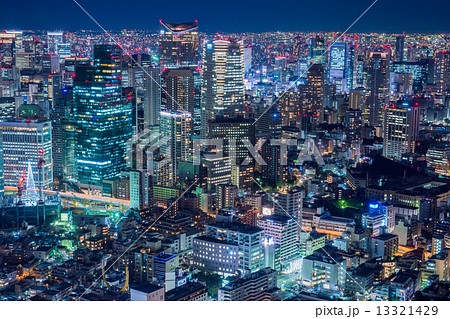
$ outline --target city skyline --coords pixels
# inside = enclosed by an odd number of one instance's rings
[[[77,1],[87,11],[107,30],[135,29],[140,30],[158,30],[158,20],[183,22],[198,20],[202,31],[211,33],[220,32],[232,33],[237,32],[297,32],[344,31],[374,0],[354,1],[343,1],[321,0],[313,2],[287,0],[283,6],[271,6],[274,1],[252,0],[244,2],[232,0],[226,8],[206,1],[185,2],[180,0],[171,1],[171,10],[167,10],[164,3],[148,3],[142,0],[135,1],[132,7],[122,0],[111,1]],[[444,16],[450,9],[450,3],[439,0],[428,1],[425,8],[419,0],[406,1],[408,0],[392,1],[378,0],[367,14],[348,32],[365,33],[369,32],[394,34],[399,33],[444,33],[450,31],[450,21]],[[98,26],[82,11],[75,1],[69,1],[62,3],[51,3],[51,7],[41,5],[34,1],[26,0],[25,4],[30,10],[20,10],[14,2],[4,6],[4,14],[0,27],[8,29],[41,30],[99,30]],[[417,23],[427,16],[433,17],[424,24]],[[310,14],[322,7],[328,8],[317,14]],[[430,8],[440,8],[434,11]]]
[[[231,1],[225,5],[199,1],[162,3],[71,0],[46,7],[27,0],[23,11],[11,3],[5,17],[16,24],[16,29],[0,29],[0,301],[338,301],[450,301],[450,34],[411,33],[414,25],[421,32],[448,27],[442,18],[448,8],[431,0],[423,9],[418,1],[365,0],[354,4],[324,0],[305,2]],[[341,30],[320,32],[210,32],[217,25],[224,30],[303,28]],[[397,29],[401,26],[410,32],[381,33],[363,32],[364,28]],[[129,25],[141,25],[145,16],[145,24],[159,23],[158,30],[129,29]],[[426,315],[419,304],[409,303],[409,315]],[[389,306],[378,306],[377,316],[389,315]],[[359,311],[360,304],[348,307],[347,318]],[[316,318],[332,310],[316,307]],[[443,309],[426,305],[433,316]],[[41,30],[58,24],[58,31]]]

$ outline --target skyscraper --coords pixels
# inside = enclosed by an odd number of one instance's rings
[[[166,68],[197,67],[198,65],[198,48],[199,42],[197,21],[184,23],[171,23],[160,20],[159,56],[160,60],[160,65]]]
[[[324,68],[322,64],[313,64],[308,70],[306,83],[305,94],[304,106],[307,112],[312,111],[314,115],[318,117],[320,123],[324,118]]]
[[[210,139],[220,139],[223,143],[223,151],[225,156],[230,156],[232,163],[240,164],[249,156],[249,152],[243,141],[247,139],[253,146],[255,143],[255,129],[252,120],[240,118],[220,118],[210,123]]]
[[[63,36],[64,36],[63,32],[59,32],[61,31],[54,32],[48,31],[47,34],[47,53],[50,54],[54,54],[58,52],[58,44],[60,44],[64,43],[64,41]]]
[[[73,89],[65,88],[56,92],[56,98],[54,102],[54,108],[52,114],[52,121],[53,129],[52,133],[53,153],[53,165],[55,181],[61,182],[62,181],[74,180],[76,178],[75,163],[75,140],[76,128],[73,117]]]
[[[274,215],[280,215],[287,216],[293,219],[297,223],[301,225],[301,218],[303,202],[304,191],[299,187],[285,187],[276,193],[274,207]]]
[[[446,94],[450,92],[450,51],[438,51],[435,58],[436,60],[436,78],[437,92],[442,94]]]
[[[383,128],[383,156],[396,159],[400,159],[402,154],[414,152],[414,147],[419,135],[419,123],[420,111],[418,106],[410,106],[408,102],[404,102],[399,106],[395,107],[387,107],[384,109]]]
[[[330,83],[335,84],[337,92],[341,92],[343,91],[348,92],[348,86],[347,79],[349,64],[349,45],[344,42],[333,43],[330,49],[329,66],[328,70],[329,72],[329,79]]]
[[[282,126],[296,126],[298,114],[300,113],[301,109],[301,101],[300,97],[298,93],[293,91],[288,91],[280,96],[279,103],[279,109],[281,114]]]
[[[160,115],[161,107],[161,69],[158,67],[145,66],[143,69],[143,92],[144,97],[143,102],[144,124],[144,128],[155,125],[159,124]]]
[[[163,75],[165,81],[166,89],[166,108],[169,110],[183,110],[189,112],[192,116],[194,113],[194,75],[191,69],[186,68],[184,69],[168,69]]]
[[[402,35],[396,37],[395,54],[395,61],[402,62],[404,61],[404,51],[405,37]]]
[[[346,56],[347,58],[347,65],[345,71],[345,75],[347,82],[347,90],[352,90],[355,86],[356,75],[355,68],[356,57],[355,52],[355,45],[354,43],[350,43],[349,45],[348,43],[348,48]]]
[[[309,40],[308,65],[315,64],[320,64],[324,66],[326,62],[326,50],[327,50],[324,39],[323,38],[319,36],[315,36]]]
[[[369,110],[369,124],[375,126],[382,125],[382,111],[384,106],[388,104],[389,98],[389,61],[386,53],[380,52],[371,52],[369,56],[369,62],[367,78],[367,87],[368,91],[367,106]]]
[[[266,216],[258,220],[257,226],[265,230],[265,236],[269,238],[273,238],[273,242],[280,247],[280,259],[282,263],[286,261],[294,258],[299,256],[299,252],[297,242],[298,234],[297,232],[298,226],[294,220],[286,214],[282,215],[278,215]]]
[[[174,178],[177,176],[178,162],[182,161],[186,162],[190,160],[192,156],[192,143],[191,139],[192,131],[192,116],[189,112],[183,111],[171,110],[169,111],[161,111],[161,121],[160,128],[161,138],[167,138],[169,139],[162,144],[160,154],[171,161],[173,165],[169,166],[174,170],[172,175]],[[175,180],[171,183],[174,184]]]
[[[114,45],[94,45],[94,66],[77,66],[74,84],[74,117],[78,129],[76,139],[77,143],[76,152],[76,159],[78,183],[100,185],[103,180],[118,176],[121,170],[125,168],[125,162],[127,142],[131,137],[131,105],[124,103],[121,90],[121,51],[119,47]]]
[[[0,122],[0,132],[2,132],[3,150],[3,158],[4,164],[2,172],[5,186],[17,186],[20,176],[25,171],[33,177],[36,188],[48,189],[52,189],[53,185],[52,141],[52,126],[50,121],[24,120],[15,119],[4,122]],[[28,172],[29,165],[31,166],[33,172]]]
[[[394,74],[408,74],[412,75],[412,87],[413,91],[417,93],[421,93],[424,87],[427,83],[431,83],[432,79],[429,79],[430,72],[430,68],[433,68],[432,62],[433,60],[423,59],[416,62],[393,62],[391,65],[391,69]]]
[[[0,33],[0,63],[11,66],[14,64],[15,58],[15,35],[13,34],[4,33]]]
[[[219,209],[228,208],[234,208],[235,206],[235,200],[237,196],[238,190],[236,186],[235,185],[227,184],[222,184],[217,186],[216,188],[218,192],[217,208]]]
[[[208,121],[212,120],[218,116],[233,116],[241,111],[244,101],[244,94],[245,90],[244,85],[244,65],[243,42],[229,39],[221,39],[206,43],[203,56],[202,102],[202,129],[204,136],[208,131]]]
[[[238,269],[243,272],[254,272],[264,268],[264,249],[263,245],[264,241],[264,230],[258,227],[253,226],[249,226],[236,222],[229,223],[225,222],[218,222],[206,226],[206,230],[205,232],[206,236],[212,237],[219,240],[224,244],[232,244],[237,245],[238,265]]]

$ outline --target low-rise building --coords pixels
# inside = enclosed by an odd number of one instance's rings
[[[133,301],[164,301],[165,297],[165,292],[163,287],[151,284],[143,284],[138,286],[130,288],[130,300]]]
[[[265,301],[280,300],[279,291],[277,287],[277,271],[270,268],[264,268],[245,277],[235,279],[231,278],[228,284],[219,289],[218,296],[218,301]]]

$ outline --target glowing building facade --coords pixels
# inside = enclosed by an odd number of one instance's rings
[[[122,101],[121,72],[121,51],[118,46],[110,45],[95,45],[94,50],[94,66],[77,66],[74,90],[74,114],[77,127],[76,142],[76,161],[78,181],[83,184],[100,184],[104,180],[118,176],[121,170],[125,168],[127,142],[131,137],[131,106]]]

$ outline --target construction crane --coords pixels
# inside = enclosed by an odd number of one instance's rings
[[[19,198],[23,196],[23,189],[25,188],[24,184],[26,181],[26,170],[24,170],[22,175],[19,175],[18,186],[17,185],[18,191],[18,196]]]
[[[75,200],[79,202],[80,202],[83,207],[88,213],[89,215],[93,215],[93,214],[84,204],[73,192],[71,193]]]
[[[17,174],[18,178],[18,182],[17,186],[18,192],[18,196],[19,198],[23,196],[23,190],[25,189],[26,177],[26,172],[25,168],[21,174],[11,163],[8,163],[9,167]],[[11,177],[11,176],[5,173],[6,176]]]

